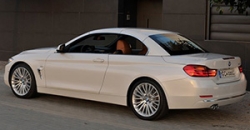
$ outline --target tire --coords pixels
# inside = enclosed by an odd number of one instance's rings
[[[168,107],[165,95],[162,89],[159,84],[151,80],[147,79],[143,79],[136,82],[132,87],[129,96],[129,104],[132,110],[137,117],[144,120],[154,120],[162,118],[166,115],[168,111]]]
[[[22,63],[15,66],[14,67],[11,71],[10,74],[9,81],[12,92],[18,97],[21,98],[31,98],[35,96],[37,94],[36,83],[34,75],[30,67],[27,65],[23,63]]]

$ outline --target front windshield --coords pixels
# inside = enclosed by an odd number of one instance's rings
[[[156,42],[171,55],[178,55],[189,54],[198,53],[202,53],[206,52],[206,51],[193,42],[186,38],[180,35],[176,34],[156,34],[158,35],[154,35],[148,36]]]

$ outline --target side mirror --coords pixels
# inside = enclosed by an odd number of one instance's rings
[[[65,51],[65,47],[66,49],[65,44],[60,44],[57,48],[56,52],[57,51],[59,53],[64,53]]]

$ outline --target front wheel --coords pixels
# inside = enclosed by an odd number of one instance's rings
[[[130,106],[137,117],[144,120],[153,120],[161,118],[166,115],[166,114],[168,111],[168,107],[165,95],[161,87],[155,82],[151,80],[144,79],[137,82],[133,85],[129,96]]]
[[[33,97],[37,93],[36,88],[36,84],[34,75],[32,71],[28,65],[24,64],[18,64],[11,70],[10,75],[10,86],[13,92],[17,97],[24,98],[29,98]]]

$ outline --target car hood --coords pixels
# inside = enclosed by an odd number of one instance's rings
[[[195,54],[183,55],[173,56],[163,57],[164,60],[169,63],[180,64],[186,65],[189,64],[195,64],[206,65],[207,67],[214,68],[220,68],[231,67],[235,67],[241,65],[241,61],[239,57],[237,57],[226,55],[211,53],[197,53],[199,54]]]
[[[47,53],[53,50],[57,50],[56,49],[55,47],[52,47],[48,48],[42,48],[30,50],[27,50],[20,53],[21,54],[34,54]]]

